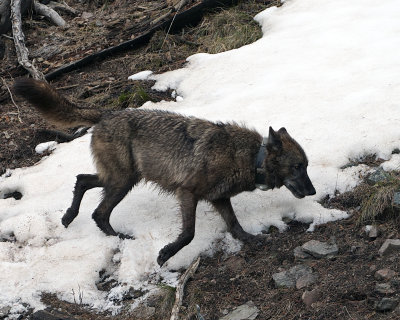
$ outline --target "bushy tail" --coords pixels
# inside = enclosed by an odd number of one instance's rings
[[[79,107],[61,95],[51,86],[47,82],[26,78],[21,78],[16,80],[13,87],[13,91],[15,94],[24,98],[34,106],[37,110],[41,112],[45,119],[59,127],[73,127],[82,125],[91,126],[100,121],[104,113],[108,112],[108,111]]]

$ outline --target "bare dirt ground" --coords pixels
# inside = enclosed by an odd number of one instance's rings
[[[259,311],[257,319],[400,319],[400,310],[398,306],[385,311],[377,305],[385,298],[399,302],[400,290],[400,253],[380,257],[378,250],[386,239],[400,239],[399,211],[392,210],[390,215],[383,214],[361,221],[365,189],[357,194],[351,193],[324,200],[324,205],[341,209],[352,213],[352,218],[317,227],[313,233],[305,232],[309,226],[290,221],[288,231],[283,233],[269,229],[267,245],[256,248],[244,246],[235,256],[220,253],[213,257],[202,258],[198,271],[187,285],[181,313],[182,319],[196,319],[196,305],[200,306],[200,314],[207,320],[218,319],[244,303],[252,300]],[[197,52],[218,52],[231,49],[255,41],[262,33],[252,17],[270,4],[265,1],[243,1],[237,7],[209,12],[197,26],[185,28],[174,34],[167,35],[165,31],[158,31],[148,44],[134,50],[124,52],[61,76],[51,82],[61,92],[79,103],[96,107],[122,109],[128,107],[138,107],[148,100],[170,99],[170,92],[163,93],[151,91],[151,83],[128,82],[127,77],[136,72],[149,69],[159,73],[184,66],[186,57]],[[158,18],[169,9],[166,1],[87,1],[69,0],[67,4],[80,11],[77,16],[62,15],[69,25],[66,29],[52,26],[40,17],[26,17],[23,25],[30,56],[44,73],[108,47],[133,38],[149,27],[151,21]],[[0,65],[0,175],[8,169],[33,165],[43,156],[34,152],[35,145],[52,139],[42,129],[52,129],[23,101],[12,102],[8,90],[14,78],[27,75],[16,61],[12,40],[2,36],[6,49]],[[57,299],[54,295],[43,293],[43,299],[57,319],[97,319],[114,318],[110,315],[97,312],[77,303],[68,303]],[[277,288],[271,275],[303,263],[312,269],[318,280],[301,288]],[[146,306],[150,313],[132,313],[127,306],[115,319],[168,319],[175,292],[169,288],[161,288],[165,294]],[[338,253],[328,258],[299,260],[294,257],[294,249],[310,240],[317,240],[338,245]],[[365,231],[365,225],[375,223],[379,231],[377,237],[369,237]],[[304,292],[313,290],[317,293],[312,304],[308,305],[302,299]],[[396,273],[387,279],[380,278],[375,273],[385,267]],[[135,297],[131,297],[122,303],[129,307]],[[373,156],[369,164],[377,164]],[[21,318],[30,318],[29,313]],[[392,179],[399,181],[398,175]]]

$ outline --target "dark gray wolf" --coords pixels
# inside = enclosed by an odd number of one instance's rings
[[[263,138],[259,133],[233,123],[217,123],[164,111],[139,109],[120,111],[100,110],[76,106],[60,95],[47,83],[30,79],[18,79],[13,89],[16,94],[25,98],[39,110],[48,121],[60,126],[95,125],[92,136],[91,147],[98,174],[81,174],[77,176],[72,204],[63,217],[62,222],[66,228],[78,215],[80,203],[85,192],[91,188],[102,187],[104,194],[103,199],[92,215],[99,228],[108,235],[126,236],[118,233],[111,227],[109,220],[112,210],[139,181],[143,179],[157,184],[164,191],[175,194],[179,201],[183,222],[182,231],[177,240],[161,249],[157,260],[160,266],[193,240],[195,232],[195,214],[198,201],[203,200],[210,202],[223,218],[232,236],[245,242],[255,240],[257,236],[252,235],[243,230],[232,208],[230,198],[235,195],[244,191],[253,191],[258,187],[263,190],[277,188],[285,185],[298,199],[316,193],[307,173],[308,160],[301,146],[282,128],[276,132],[270,127],[268,138]]]

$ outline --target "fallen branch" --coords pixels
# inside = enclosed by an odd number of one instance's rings
[[[64,27],[68,25],[65,21],[56,11],[49,7],[37,1],[34,1],[34,9],[36,13],[42,15],[54,24],[58,26]]]
[[[30,62],[28,57],[29,53],[25,45],[24,40],[24,35],[22,31],[21,12],[21,0],[11,0],[11,16],[13,36],[15,46],[18,60],[19,64],[27,70],[32,76],[35,79],[45,80],[44,75]]]
[[[176,288],[176,296],[174,305],[172,309],[170,320],[178,320],[178,316],[180,307],[181,307],[184,294],[184,288],[186,283],[189,278],[193,276],[197,269],[199,265],[200,261],[200,256],[197,260],[192,263],[181,277]]]

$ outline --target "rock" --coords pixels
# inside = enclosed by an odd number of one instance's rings
[[[299,246],[294,249],[294,255],[295,259],[299,261],[304,261],[313,258],[311,255],[303,251],[302,247]]]
[[[283,271],[272,275],[273,279],[275,283],[276,287],[280,288],[281,287],[291,288],[296,286],[299,279],[304,278],[299,282],[299,286],[311,280],[312,271],[311,267],[304,265],[298,265],[293,267],[287,271]]]
[[[381,269],[375,272],[375,275],[374,275],[377,280],[389,280],[393,278],[396,274],[396,272],[387,268],[383,268],[385,269]]]
[[[365,231],[367,235],[370,239],[376,239],[378,237],[379,233],[379,231],[377,227],[373,225],[368,225],[365,227]]]
[[[377,283],[375,287],[375,291],[382,294],[391,294],[395,293],[395,291],[391,286],[389,283]]]
[[[96,283],[96,286],[99,291],[108,291],[110,290],[118,284],[118,282],[114,279],[106,279],[98,283]]]
[[[387,172],[382,169],[384,168],[379,167],[376,171],[369,175],[366,180],[368,184],[373,185],[379,182],[382,182],[390,178],[390,174]]]
[[[305,291],[302,295],[302,300],[306,306],[310,307],[312,304],[320,300],[321,296],[322,296],[320,291],[317,289],[316,289],[309,291]]]
[[[132,287],[130,287],[128,291],[124,293],[123,297],[121,298],[124,300],[129,300],[136,299],[143,296],[146,292],[146,291],[139,290],[135,289]]]
[[[86,20],[91,18],[95,15],[93,13],[89,12],[83,12],[81,16],[81,18]]]
[[[307,274],[302,276],[298,279],[296,281],[296,287],[297,289],[301,289],[309,286],[313,284],[317,281],[318,277],[318,275],[317,274],[309,273]]]
[[[379,254],[382,256],[388,255],[394,252],[396,252],[400,251],[400,239],[387,239],[383,244],[379,250]]]
[[[400,193],[399,191],[395,191],[397,192],[394,192],[393,197],[393,205],[397,207],[400,207]]]
[[[247,303],[240,306],[234,309],[234,310],[223,317],[218,320],[255,320],[259,313],[259,309],[256,307],[252,301],[248,301]]]
[[[385,312],[394,310],[397,306],[399,302],[397,299],[393,298],[385,298],[387,297],[383,298],[378,302],[376,302],[375,306],[375,310],[381,312]]]
[[[7,306],[0,308],[0,319],[3,319],[7,317],[11,310],[11,307]]]
[[[325,242],[321,242],[316,240],[310,240],[301,246],[302,250],[306,253],[307,253],[316,258],[331,257],[337,254],[338,252],[338,248],[336,244],[335,243],[331,244]]]

